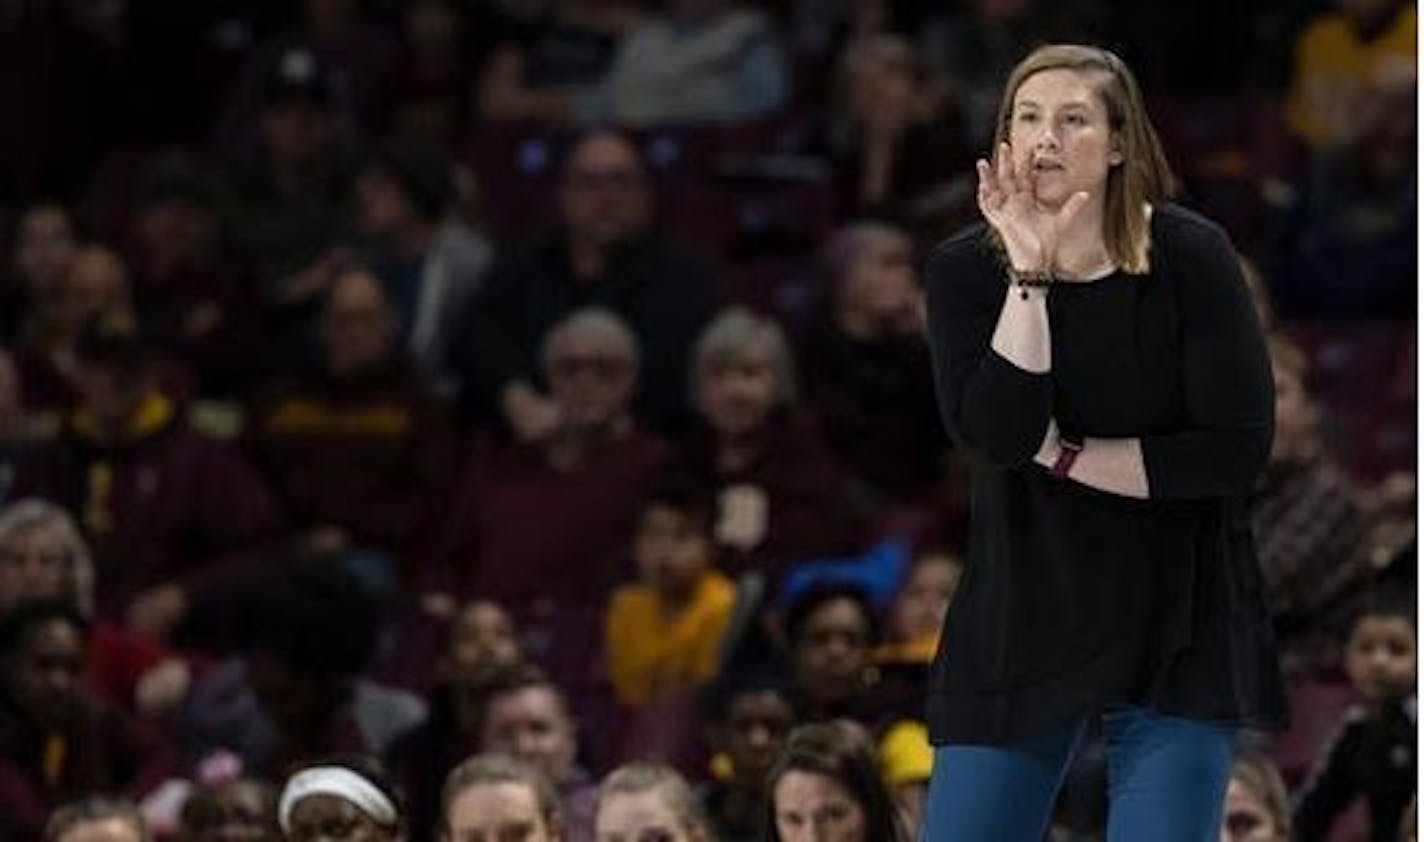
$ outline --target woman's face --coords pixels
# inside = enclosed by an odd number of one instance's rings
[[[739,438],[753,434],[765,427],[776,405],[777,377],[769,349],[750,344],[733,357],[703,368],[699,380],[700,401],[707,420],[715,432],[722,438]]]
[[[347,800],[326,794],[313,794],[299,800],[292,809],[286,842],[393,842],[399,838],[397,829],[382,825]]]
[[[619,793],[606,798],[600,805],[595,822],[596,842],[696,842],[701,838],[684,828],[659,788],[636,793]]]
[[[865,810],[838,781],[824,775],[793,769],[781,776],[774,785],[773,800],[776,835],[781,842],[868,842]]]
[[[42,599],[68,599],[73,597],[76,585],[73,554],[59,529],[47,524],[36,524],[16,532],[0,546],[0,612],[21,603]]]
[[[1109,170],[1123,161],[1102,99],[1095,88],[1093,75],[1066,69],[1054,69],[1035,73],[1022,82],[1015,94],[1009,118],[1009,140],[1015,164],[1029,168],[1033,180],[1035,196],[1040,203],[1055,209],[1079,190],[1100,197],[1104,194]]]
[[[896,600],[893,611],[894,632],[901,638],[907,640],[929,634],[939,633],[960,577],[960,567],[954,559],[943,556],[932,556],[924,559],[915,567]]]
[[[869,623],[858,603],[850,599],[838,598],[821,605],[806,620],[794,647],[793,660],[797,684],[813,703],[836,704],[854,696],[863,686],[863,677],[871,652],[871,631]]]
[[[912,245],[908,238],[898,233],[885,232],[873,235],[848,268],[841,287],[842,306],[862,314],[869,321],[896,333],[911,333],[919,329],[919,292],[917,287]]]
[[[250,780],[233,780],[215,786],[205,793],[189,814],[185,808],[184,838],[192,842],[278,842],[281,838],[272,801],[259,784]]]
[[[1237,779],[1232,778],[1227,791],[1219,842],[1284,842],[1285,836],[1283,829],[1278,827],[1266,804]]]
[[[58,726],[71,721],[83,710],[87,693],[84,680],[84,642],[80,629],[68,621],[56,618],[35,627],[17,650],[8,668],[11,697],[19,710],[34,720],[48,726]]]
[[[30,294],[42,298],[59,292],[78,247],[73,225],[67,212],[58,206],[45,205],[28,210],[21,219],[17,230],[15,252],[15,266],[21,279],[26,283]]]

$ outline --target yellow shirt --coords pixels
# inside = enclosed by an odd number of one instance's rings
[[[1297,43],[1295,70],[1287,105],[1287,117],[1291,129],[1315,149],[1326,149],[1346,142],[1357,124],[1360,93],[1369,86],[1386,82],[1396,74],[1412,75],[1416,51],[1416,6],[1409,4],[1401,9],[1389,27],[1369,42],[1360,41],[1356,32],[1343,15],[1331,13],[1320,16],[1306,28]]]
[[[722,642],[735,601],[735,588],[730,580],[716,571],[707,571],[701,577],[690,603],[679,613],[669,616],[659,593],[649,586],[639,584],[622,587],[614,594],[607,614],[606,637],[611,676],[616,695],[624,704],[637,705],[669,690],[693,686],[711,679],[715,672]]]

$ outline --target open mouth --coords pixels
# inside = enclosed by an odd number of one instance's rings
[[[1051,161],[1036,161],[1033,166],[1033,170],[1040,173],[1049,172],[1056,172],[1064,170],[1063,164]]]

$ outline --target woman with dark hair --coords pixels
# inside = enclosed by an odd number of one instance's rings
[[[793,731],[768,778],[770,793],[762,838],[774,842],[903,842],[909,837],[899,820],[895,804],[880,775],[870,740],[859,727],[842,720],[803,726]]]
[[[927,264],[927,304],[941,415],[950,433],[970,457],[974,500],[966,577],[949,612],[932,680],[928,718],[936,753],[927,811],[927,839],[1039,840],[1063,777],[1091,720],[1101,720],[1109,744],[1109,839],[1200,840],[1217,838],[1237,727],[1279,725],[1285,712],[1281,680],[1245,499],[1266,460],[1272,434],[1272,380],[1264,339],[1235,251],[1221,227],[1168,201],[1175,185],[1131,71],[1112,52],[1076,44],[1037,49],[1017,66],[1007,83],[999,112],[994,162],[978,161],[980,211],[986,219],[937,246]]]

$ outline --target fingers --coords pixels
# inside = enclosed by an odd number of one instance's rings
[[[1003,200],[1002,193],[998,190],[996,178],[994,171],[990,164],[984,159],[979,159],[976,163],[976,169],[978,176],[978,190],[977,194],[978,202],[981,212],[988,216],[997,211]]]
[[[1068,226],[1087,203],[1090,195],[1084,191],[1078,191],[1068,198],[1061,207],[1056,217],[1057,229],[1062,230]]]

